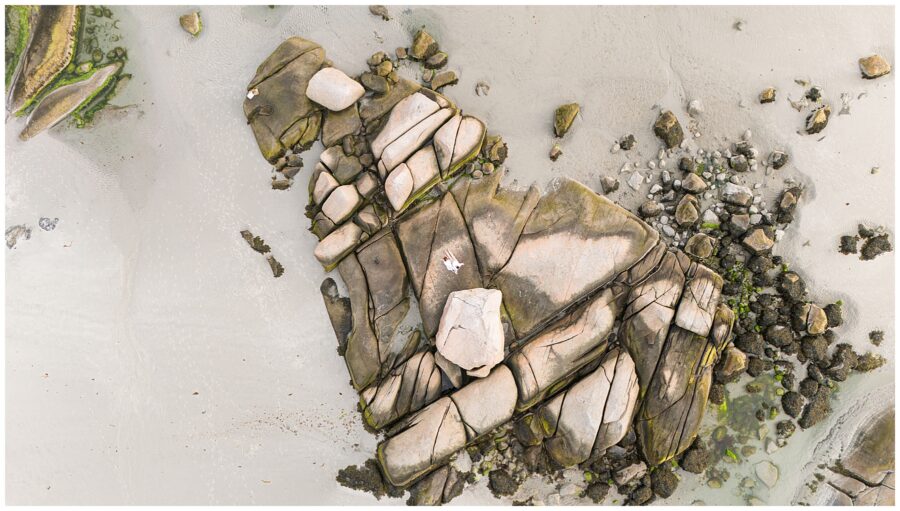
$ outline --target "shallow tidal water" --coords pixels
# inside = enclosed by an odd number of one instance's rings
[[[650,130],[659,106],[673,110],[686,125],[688,100],[702,100],[697,147],[722,149],[748,129],[763,155],[780,146],[792,161],[772,176],[747,176],[773,198],[791,176],[807,187],[797,217],[776,249],[805,279],[817,303],[844,302],[845,324],[836,330],[840,341],[884,355],[889,363],[873,373],[852,375],[832,401],[833,415],[810,430],[797,432],[785,447],[768,456],[763,448],[740,465],[724,465],[732,474],[723,489],[710,489],[701,477],[684,473],[677,494],[659,504],[744,504],[749,494],[736,488],[755,463],[768,458],[780,468],[780,481],[769,491],[760,482],[750,494],[772,505],[793,503],[818,464],[833,460],[858,424],[894,400],[894,253],[867,262],[837,253],[838,239],[861,223],[879,224],[894,232],[894,74],[871,82],[860,79],[856,59],[877,52],[894,61],[893,8],[713,8],[391,7],[391,22],[371,15],[366,7],[202,7],[204,31],[195,41],[178,26],[178,7],[114,7],[134,78],[88,130],[61,125],[23,144],[17,139],[23,120],[6,120],[6,225],[28,224],[33,236],[7,252],[7,497],[10,504],[399,504],[340,487],[334,479],[339,469],[371,458],[378,439],[363,430],[352,389],[318,290],[325,274],[312,256],[316,238],[307,231],[305,169],[289,191],[270,190],[270,166],[261,157],[240,108],[246,84],[261,61],[286,37],[297,35],[320,42],[335,65],[352,75],[361,72],[370,54],[409,45],[413,31],[424,25],[448,53],[461,82],[442,91],[509,143],[508,183],[545,185],[563,174],[599,190],[600,176],[616,174],[627,158],[653,160],[660,145]],[[834,111],[826,131],[816,136],[798,135],[805,117],[787,104],[804,93],[795,77],[821,86]],[[560,103],[579,101],[583,113],[561,144],[564,156],[551,163],[552,113]],[[239,235],[244,228],[264,238],[287,271],[279,280]],[[453,504],[495,504],[483,481],[465,491]],[[630,153],[609,154],[613,140],[634,132],[639,144]],[[633,210],[644,198],[623,185],[612,198]],[[758,105],[756,95],[770,85],[780,91],[775,105]],[[850,115],[838,115],[841,92],[853,95]],[[879,349],[868,343],[869,330],[884,329],[885,341]],[[52,232],[37,228],[40,217],[60,218]],[[305,153],[306,170],[312,168],[321,146]],[[474,94],[479,80],[491,85],[487,97]],[[729,386],[735,398],[749,378]],[[716,425],[717,410],[709,409],[708,430]]]

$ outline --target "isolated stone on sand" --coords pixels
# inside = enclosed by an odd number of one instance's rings
[[[871,56],[859,59],[859,65],[863,78],[870,79],[874,79],[885,75],[891,72],[891,66],[881,55],[873,54]]]
[[[199,36],[202,30],[202,22],[199,12],[196,11],[180,16],[179,21],[180,24],[183,29],[190,34],[195,37]]]
[[[570,103],[559,106],[556,110],[554,117],[554,132],[556,136],[562,138],[568,132],[581,108],[578,103]]]
[[[667,148],[671,149],[679,146],[684,139],[684,132],[675,114],[668,110],[662,112],[654,124],[654,132],[665,144]]]

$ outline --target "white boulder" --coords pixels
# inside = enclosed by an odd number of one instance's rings
[[[437,350],[444,358],[468,372],[470,376],[480,377],[504,359],[504,337],[500,314],[502,294],[499,290],[479,288],[452,292],[447,299],[435,338]]]
[[[311,100],[334,112],[342,111],[354,104],[365,92],[363,86],[336,68],[323,68],[310,78],[306,91],[306,96]]]

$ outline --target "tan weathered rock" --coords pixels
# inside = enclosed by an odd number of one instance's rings
[[[694,224],[700,219],[700,207],[699,202],[695,196],[690,194],[685,194],[676,207],[675,215],[675,219],[678,224],[682,226],[689,226]]]
[[[772,87],[768,87],[761,92],[759,96],[759,102],[762,104],[771,103],[775,101],[776,95],[776,89]]]
[[[418,30],[414,36],[412,45],[408,51],[409,56],[417,60],[426,60],[437,52],[439,48],[438,44],[430,34],[424,30]]]
[[[340,186],[340,185],[328,171],[324,170],[318,174],[313,192],[313,199],[316,204],[322,204],[334,190]]]
[[[872,79],[883,76],[891,72],[891,66],[881,55],[875,54],[868,57],[859,59],[859,66],[863,78]]]
[[[504,359],[504,342],[503,329],[500,318],[501,292],[494,289],[476,288],[451,292],[446,301],[435,338],[435,345],[439,353],[450,362],[467,371],[485,368],[489,370]]]
[[[554,131],[556,136],[561,138],[564,137],[571,127],[577,115],[580,111],[580,107],[578,103],[570,103],[559,106],[556,110],[554,117]]]
[[[199,36],[202,30],[202,23],[199,12],[195,11],[179,17],[179,23],[183,30],[195,37]]]
[[[438,398],[441,390],[441,376],[431,352],[416,353],[394,370],[376,386],[370,386],[360,393],[365,421],[374,429],[380,429],[411,413],[418,411]]]
[[[352,184],[336,187],[328,196],[322,206],[322,212],[336,224],[340,224],[349,219],[361,204],[362,200],[356,189]]]
[[[696,233],[686,243],[684,248],[685,252],[700,259],[706,259],[714,254],[716,240],[710,236],[702,233]]]
[[[326,67],[315,73],[309,80],[305,93],[308,98],[331,111],[336,112],[342,111],[352,106],[366,92],[360,83],[354,80],[338,69],[331,67]]]
[[[712,328],[713,318],[723,284],[723,279],[717,274],[703,265],[696,265],[693,269],[693,275],[685,286],[675,317],[675,324],[702,337],[706,337]]]
[[[552,399],[538,412],[547,430],[545,444],[547,451],[555,461],[564,466],[571,466],[584,462],[593,454],[600,455],[623,438],[630,427],[638,395],[638,384],[633,361],[627,352],[616,349],[606,354],[599,368],[595,370]]]
[[[694,173],[687,173],[682,180],[682,187],[685,191],[696,194],[707,190],[708,186],[706,182],[701,177]]]
[[[325,147],[330,147],[340,143],[345,136],[357,134],[360,130],[362,125],[357,106],[355,103],[353,105],[339,112],[329,112],[325,113],[322,127],[322,142]]]
[[[763,228],[758,227],[750,231],[748,235],[745,236],[742,242],[749,250],[755,254],[762,254],[768,252],[774,245],[774,240],[770,239]]]
[[[533,332],[540,325],[579,299],[611,282],[615,276],[645,256],[658,241],[658,233],[629,212],[573,180],[563,179],[555,182],[548,194],[541,198],[528,220],[508,263],[495,277],[493,284],[503,292],[505,305],[517,334],[521,337]]]
[[[811,335],[818,335],[824,333],[828,327],[828,319],[823,309],[815,304],[809,304],[809,308],[806,322],[807,332]]]
[[[806,132],[809,134],[815,134],[821,132],[827,125],[831,113],[831,109],[828,105],[824,105],[813,112],[808,117],[806,123]]]
[[[518,396],[517,410],[522,411],[528,409],[547,397],[552,388],[604,353],[616,319],[622,307],[622,300],[611,287],[600,292],[597,296],[562,319],[552,324],[510,356],[507,365],[513,373],[518,386]]]
[[[315,257],[328,272],[332,269],[349,253],[360,243],[363,233],[360,227],[351,222],[348,222],[333,231],[318,243],[314,252]]]
[[[413,190],[417,192],[430,187],[438,181],[440,177],[440,172],[434,150],[431,145],[426,145],[414,153],[405,163],[409,170],[413,180]]]
[[[381,155],[381,159],[387,171],[391,171],[398,165],[402,163],[418,149],[428,142],[439,127],[453,115],[454,111],[448,107],[436,112],[414,126],[386,147]]]

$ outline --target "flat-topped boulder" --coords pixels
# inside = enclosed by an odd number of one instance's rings
[[[659,234],[636,216],[574,180],[561,178],[553,184],[551,189],[538,203],[527,222],[508,262],[496,275],[492,284],[503,292],[505,305],[518,335],[524,337],[571,304],[607,284],[645,256],[657,242]]]

